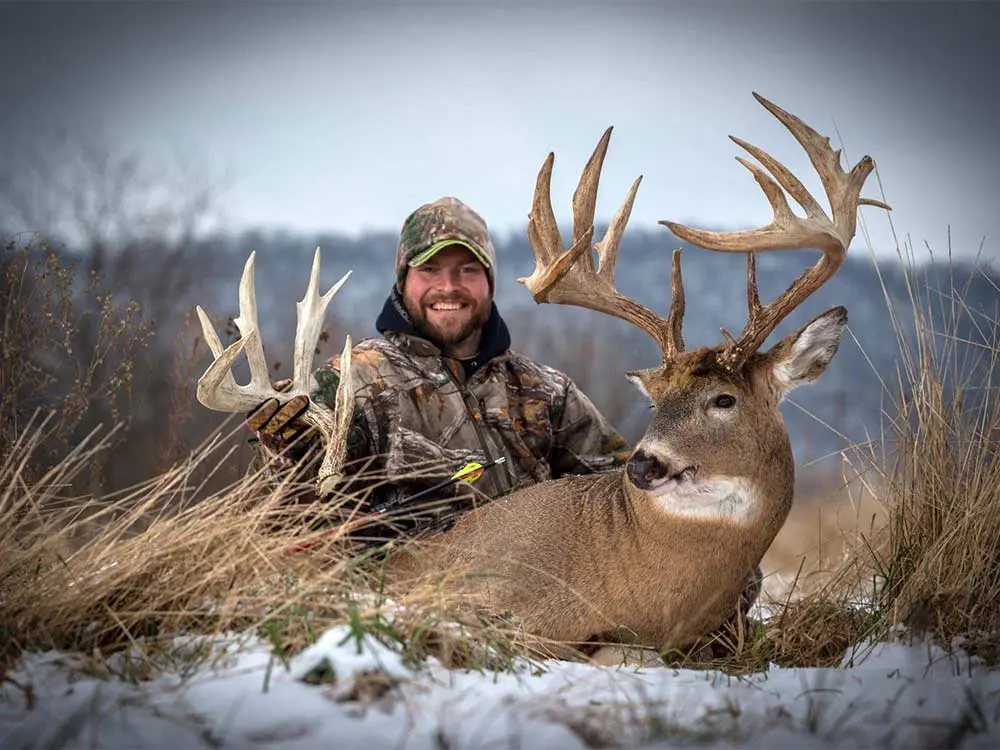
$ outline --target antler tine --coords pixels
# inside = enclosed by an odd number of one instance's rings
[[[536,271],[554,261],[563,251],[562,241],[551,203],[551,179],[554,162],[554,153],[550,152],[543,164],[537,177],[533,198],[532,209],[529,215],[529,232],[536,235],[537,242],[532,243],[536,250]]]
[[[674,249],[672,256],[672,293],[671,304],[667,320],[669,335],[667,342],[671,349],[670,356],[674,356],[683,351],[684,345],[682,331],[682,325],[685,308],[685,298],[681,270],[681,249]]]
[[[341,478],[346,457],[347,440],[354,414],[354,393],[351,375],[351,337],[347,335],[341,359],[341,378],[336,392],[334,410],[311,399],[315,384],[312,366],[325,312],[333,297],[350,276],[350,270],[325,294],[320,296],[318,291],[320,251],[317,247],[307,289],[302,300],[297,303],[297,324],[294,348],[294,375],[291,388],[278,393],[270,383],[258,326],[254,282],[254,253],[247,259],[240,285],[240,316],[235,320],[242,336],[225,350],[205,311],[198,305],[197,310],[205,338],[215,359],[198,381],[197,398],[205,407],[224,412],[250,411],[269,398],[289,399],[301,395],[309,396],[309,405],[300,420],[318,431],[325,445],[324,456],[317,477],[319,495],[329,494]],[[246,351],[251,371],[251,381],[246,385],[237,385],[231,368],[242,351]]]
[[[310,391],[313,375],[313,362],[326,310],[333,297],[351,275],[350,270],[325,294],[320,297],[318,284],[321,258],[321,249],[316,247],[309,283],[302,299],[296,303],[297,323],[293,356],[293,376],[294,388],[303,391]]]
[[[756,278],[756,274],[755,253],[750,251],[747,255],[747,293],[748,319],[752,320],[760,314],[761,306]]]
[[[612,130],[607,128],[583,171],[573,198],[574,222],[574,245],[568,250],[564,249],[552,209],[550,194],[554,154],[550,153],[539,171],[528,226],[529,239],[535,254],[535,269],[530,277],[518,279],[532,294],[537,303],[563,304],[595,310],[629,322],[649,334],[658,343],[665,362],[684,349],[678,328],[683,312],[683,291],[680,287],[679,259],[675,260],[674,285],[675,296],[671,306],[671,319],[665,320],[630,298],[622,296],[614,287],[614,269],[620,240],[629,217],[642,177],[637,177],[597,246],[598,265],[595,269],[592,251],[593,223],[600,174]]]
[[[222,356],[224,352],[224,348],[213,325],[210,320],[207,314],[200,305],[196,305],[196,311],[198,315],[202,329],[204,337],[213,355],[216,360]],[[236,384],[231,371],[227,368],[225,371],[225,376],[220,382],[225,383],[226,387],[235,388]]]
[[[347,335],[339,363],[340,379],[335,395],[334,418],[324,457],[317,474],[318,491],[321,496],[330,494],[343,477],[343,470],[346,459],[348,438],[353,421],[354,409],[354,391],[351,365],[352,341],[351,336]]]
[[[804,149],[819,175],[831,207],[832,220],[805,187],[783,164],[763,150],[734,136],[729,137],[758,160],[768,172],[738,156],[737,160],[750,171],[768,199],[773,211],[773,222],[757,229],[721,232],[694,229],[675,222],[661,221],[676,236],[698,246],[715,251],[748,253],[748,323],[738,340],[731,340],[720,356],[720,362],[732,372],[759,348],[774,329],[787,315],[834,275],[842,264],[855,233],[858,205],[869,205],[891,210],[887,203],[859,196],[864,182],[874,168],[874,161],[867,154],[847,173],[840,167],[840,151],[831,149],[830,141],[795,116],[755,93],[754,97],[788,129]],[[823,256],[777,298],[767,305],[761,305],[757,291],[753,252],[807,248],[821,249]],[[805,211],[805,218],[797,216],[789,206],[783,190],[788,192]]]
[[[601,173],[613,128],[607,127],[582,172],[572,200],[574,222],[573,227],[573,247],[582,244],[589,248],[592,246],[597,197]],[[588,270],[595,270],[591,252],[584,252],[578,262],[583,263]]]
[[[246,342],[246,352],[251,378],[250,385],[258,390],[270,389],[270,381],[268,375],[268,368],[259,331],[255,290],[255,251],[252,251],[245,265],[239,288],[239,300],[240,314],[234,321],[242,337]],[[251,337],[251,332],[255,332],[257,336]]]
[[[877,200],[860,197],[860,192],[869,174],[874,168],[874,161],[866,154],[846,176],[840,166],[841,151],[832,149],[829,137],[822,136],[800,119],[753,91],[753,96],[785,126],[802,146],[819,176],[830,201],[834,225],[849,230],[849,237],[853,238],[856,225],[857,205],[869,205],[891,211],[891,206]],[[797,184],[795,177],[775,161],[777,165]],[[800,186],[803,194],[810,197],[805,188]],[[816,204],[816,208],[822,216],[822,210]],[[775,173],[775,177],[781,177],[780,173]]]
[[[613,288],[615,283],[614,275],[620,241],[628,222],[636,194],[642,179],[641,174],[633,183],[628,194],[609,224],[604,236],[596,247],[599,260],[597,273]]]
[[[247,337],[239,339],[224,350],[210,345],[216,358],[199,380],[197,386],[196,395],[200,403],[214,410],[226,412],[233,412],[252,409],[264,396],[251,400],[247,393],[248,388],[237,385],[231,371],[234,362],[250,341],[257,336],[256,331],[251,331]],[[218,341],[213,328],[212,335]],[[201,322],[206,323],[207,317]]]
[[[263,400],[275,394],[268,379],[268,368],[265,360],[257,323],[257,310],[254,287],[254,267],[255,253],[251,252],[245,264],[239,288],[240,316],[234,321],[241,332],[241,338],[225,349],[207,315],[200,305],[196,307],[206,341],[213,354],[214,361],[199,380],[196,395],[201,404],[216,411],[231,412],[253,409]],[[231,371],[237,357],[242,351],[246,351],[251,373],[251,382],[244,386],[238,385]]]

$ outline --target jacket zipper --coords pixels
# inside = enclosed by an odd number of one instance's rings
[[[473,398],[473,394],[461,383],[457,381],[447,364],[441,363],[448,377],[460,392],[463,403],[471,419],[473,426],[486,460],[490,461],[496,458],[489,449],[489,444],[482,427],[481,420],[485,418],[485,404],[481,398],[477,403],[478,412],[473,409],[469,402]],[[494,497],[498,497],[508,492],[513,487],[509,481],[500,481],[497,473],[487,474],[487,478],[491,481],[498,492],[490,494]],[[500,446],[499,451],[506,459],[507,464],[511,459]],[[505,480],[510,470],[504,472]]]

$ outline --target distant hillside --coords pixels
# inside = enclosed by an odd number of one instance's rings
[[[844,447],[845,437],[856,442],[880,433],[880,415],[888,400],[880,381],[897,384],[897,340],[887,308],[888,297],[904,330],[912,330],[910,299],[902,266],[896,259],[874,263],[867,253],[853,253],[837,276],[780,326],[767,345],[834,305],[848,306],[851,332],[828,373],[816,383],[796,391],[785,410],[799,460],[809,460]],[[331,314],[356,337],[374,335],[374,319],[392,283],[396,234],[386,232],[351,238],[333,235],[310,237],[252,232],[225,240],[214,240],[201,250],[232,269],[230,277],[217,286],[215,299],[205,300],[218,312],[236,315],[236,283],[249,250],[257,250],[258,292],[265,338],[279,352],[294,325],[294,306],[308,277],[312,254],[317,245],[323,249],[322,283],[326,288],[350,268],[354,274],[332,305]],[[498,266],[497,304],[514,331],[514,347],[571,373],[632,440],[639,438],[649,414],[643,401],[622,378],[625,370],[657,364],[659,351],[643,332],[595,312],[537,304],[515,279],[530,274],[535,262],[526,237],[497,238]],[[712,345],[721,341],[720,326],[736,333],[745,321],[745,259],[684,246],[683,269],[687,303],[684,331],[687,346]],[[629,230],[622,241],[615,278],[619,291],[665,315],[670,303],[669,257],[673,248],[683,246],[666,230]],[[928,264],[919,268],[921,293],[939,296],[943,312],[952,308],[947,289],[968,287],[964,305],[995,321],[1000,275],[968,264]],[[764,302],[776,295],[818,258],[815,250],[760,254],[757,265],[760,290]],[[964,316],[961,338],[982,342],[974,314]]]

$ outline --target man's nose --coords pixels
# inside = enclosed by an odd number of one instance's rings
[[[454,271],[446,271],[439,276],[439,286],[444,290],[453,290],[461,287],[461,278],[458,272]]]

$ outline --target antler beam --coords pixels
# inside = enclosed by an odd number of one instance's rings
[[[695,245],[715,251],[748,253],[748,292],[749,320],[743,332],[725,348],[718,360],[730,371],[736,370],[756,351],[784,318],[839,270],[856,230],[857,210],[861,204],[892,210],[886,203],[860,196],[861,188],[876,165],[867,154],[847,173],[840,166],[841,151],[831,149],[830,141],[795,116],[754,92],[753,96],[788,129],[804,149],[818,173],[830,203],[832,220],[803,185],[785,166],[761,149],[734,136],[729,138],[757,159],[769,172],[740,157],[736,159],[751,172],[770,202],[774,217],[770,224],[753,230],[718,232],[694,229],[675,222],[661,221],[674,235]],[[823,252],[823,256],[782,294],[768,305],[760,305],[754,271],[753,252],[815,247]],[[790,194],[805,211],[805,217],[798,217],[790,208],[782,188]]]
[[[235,320],[241,338],[225,349],[208,317],[200,306],[196,307],[204,335],[215,359],[198,381],[197,396],[200,403],[213,410],[232,413],[251,411],[267,399],[275,398],[285,402],[300,394],[310,398],[308,409],[299,418],[317,430],[325,445],[324,457],[317,475],[319,495],[329,494],[340,480],[346,456],[346,441],[353,414],[354,393],[351,375],[351,336],[347,336],[341,358],[341,376],[336,393],[334,410],[312,400],[311,394],[317,387],[313,373],[313,361],[326,310],[331,300],[350,276],[350,270],[325,294],[319,295],[318,284],[321,254],[317,247],[307,288],[304,298],[297,303],[297,323],[293,354],[293,380],[290,389],[279,392],[272,387],[259,331],[255,287],[255,251],[251,253],[245,265],[239,288],[240,315]],[[247,355],[250,371],[250,383],[238,385],[232,373],[233,363],[243,350]]]
[[[612,131],[610,126],[603,135],[583,171],[573,198],[573,243],[568,251],[564,248],[551,203],[551,180],[555,154],[549,153],[538,174],[528,226],[529,239],[535,253],[536,267],[530,277],[517,279],[530,290],[536,302],[562,304],[595,310],[629,322],[649,334],[657,342],[666,362],[684,349],[681,329],[684,307],[679,250],[674,252],[672,280],[673,293],[669,315],[666,320],[635,301],[620,294],[614,287],[614,268],[621,239],[642,177],[636,179],[622,204],[612,219],[603,238],[596,246],[592,246],[597,193],[601,171]],[[596,248],[598,263],[595,268],[593,252]]]

